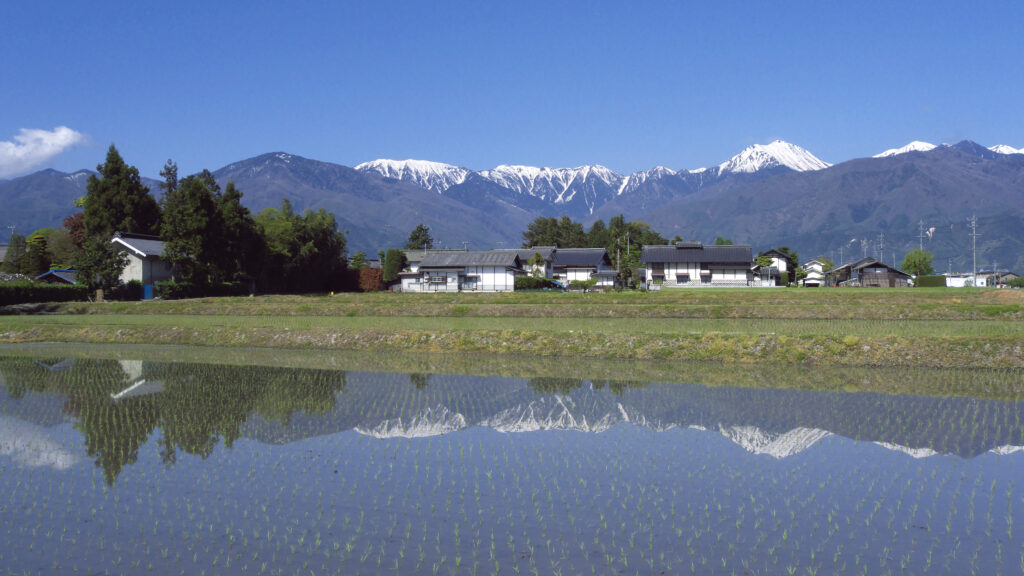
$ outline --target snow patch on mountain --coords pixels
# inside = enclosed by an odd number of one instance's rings
[[[625,177],[599,165],[591,165],[572,168],[544,168],[516,165],[499,165],[493,169],[480,172],[481,176],[501,186],[519,193],[532,196],[558,204],[565,204],[571,202],[579,192],[593,191],[596,186],[619,190]]]
[[[353,429],[358,433],[382,439],[399,437],[404,438],[416,438],[434,436],[457,431],[467,427],[468,425],[465,417],[460,413],[452,411],[442,405],[432,408],[427,408],[414,416],[407,421],[402,418],[386,419],[371,428],[357,426]]]
[[[779,140],[766,145],[755,144],[745,149],[734,157],[718,166],[718,174],[729,173],[753,173],[761,170],[778,167],[785,167],[798,172],[820,170],[832,166],[816,157],[807,150],[793,144]]]
[[[875,155],[874,158],[879,158],[890,157],[910,152],[926,152],[937,148],[933,144],[921,141],[913,141],[902,147],[890,149]]]
[[[999,455],[1008,455],[1020,452],[1024,452],[1024,446],[1004,445],[990,450],[990,452]]]
[[[1024,148],[1018,149],[1012,147],[1007,145],[1000,144],[990,147],[989,150],[997,153],[1006,155],[1013,154],[1024,154]]]
[[[668,177],[676,176],[678,172],[663,166],[657,166],[649,170],[634,173],[623,179],[617,191],[616,195],[620,195],[631,192],[635,190],[646,182],[658,180]]]
[[[916,459],[926,458],[939,454],[935,450],[928,448],[912,448],[905,446],[884,442],[875,442],[876,445],[883,447],[887,449],[904,453]]]
[[[573,413],[577,408],[571,397],[556,395],[554,397],[538,399],[527,404],[513,406],[481,421],[480,425],[504,433],[514,433],[547,430],[573,430],[596,433],[605,431],[618,421],[609,413],[593,422],[588,422],[586,415],[577,415]]]
[[[442,193],[453,186],[464,183],[471,171],[464,168],[438,162],[410,159],[402,160],[378,159],[357,165],[354,169],[364,172],[375,172],[384,177],[409,182],[438,193]]]
[[[753,426],[734,426],[730,427],[720,427],[719,432],[749,452],[756,454],[765,454],[777,459],[781,459],[802,452],[818,441],[832,434],[828,431],[801,427],[789,431],[781,435],[767,432]]]

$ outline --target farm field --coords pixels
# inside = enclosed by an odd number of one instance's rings
[[[451,355],[398,358],[399,370],[379,370],[376,354],[244,349],[19,345],[0,347],[0,563],[12,573],[401,574],[928,574],[1015,574],[1024,560],[1024,536],[1016,522],[1024,513],[1024,396],[1018,371],[903,368],[856,368],[823,372],[819,389],[759,387],[744,365],[705,364],[672,381],[659,380],[641,364],[583,360],[540,363],[528,377],[497,357],[456,364]],[[900,383],[921,379],[945,384],[906,395]],[[873,381],[879,390],[844,391],[844,382]],[[948,395],[956,386],[999,394],[967,396]]]
[[[656,293],[358,294],[327,296],[279,296],[120,303],[76,303],[9,307],[0,319],[0,343],[43,342],[152,343],[455,353],[491,353],[618,358],[859,365],[911,365],[949,367],[1024,367],[1024,291],[924,289],[903,290],[749,289],[745,290],[665,290]]]

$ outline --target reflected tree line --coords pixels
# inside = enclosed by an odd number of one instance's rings
[[[374,425],[384,420],[417,413],[440,404],[463,413],[471,423],[481,422],[509,408],[527,404],[541,395],[560,395],[587,401],[570,402],[574,415],[597,421],[607,414],[619,414],[621,405],[658,425],[697,425],[711,429],[750,425],[770,433],[782,433],[801,427],[825,430],[856,440],[885,442],[969,458],[1000,446],[1024,446],[1024,402],[921,395],[904,395],[648,383],[642,381],[547,377],[532,378],[522,386],[500,384],[501,395],[485,378],[452,378],[423,373],[408,374],[409,387],[384,385],[389,375],[328,370],[197,364],[81,360],[0,358],[0,379],[11,398],[23,398],[28,392],[61,394],[64,412],[75,417],[89,455],[104,471],[107,482],[113,484],[122,470],[138,460],[141,448],[159,431],[159,453],[164,464],[172,466],[181,452],[206,458],[220,445],[230,448],[243,433],[253,437],[255,425],[243,426],[257,415],[261,422],[280,423],[258,426],[271,442]],[[297,414],[312,414],[315,418],[294,421]],[[345,401],[336,405],[336,396],[344,390]]]
[[[345,388],[346,373],[342,371],[211,365],[186,365],[138,362],[140,370],[126,370],[120,362],[105,360],[78,360],[72,369],[56,371],[46,368],[58,364],[62,360],[44,361],[5,359],[0,362],[0,369],[11,397],[20,398],[27,392],[57,392],[66,395],[64,411],[77,418],[76,427],[84,436],[87,453],[104,472],[107,483],[113,484],[123,468],[137,461],[140,450],[159,427],[162,435],[159,440],[161,460],[168,466],[175,462],[179,451],[207,458],[220,442],[229,449],[240,436],[242,425],[253,415],[288,426],[294,413],[327,414],[335,408],[335,394]]]

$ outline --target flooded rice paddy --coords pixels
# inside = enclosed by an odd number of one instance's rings
[[[987,377],[986,384],[1012,391],[998,399],[718,386],[644,381],[381,372],[80,358],[47,347],[35,355],[0,355],[0,565],[3,574],[936,574],[1020,574],[1024,572],[1024,408],[1019,372]]]

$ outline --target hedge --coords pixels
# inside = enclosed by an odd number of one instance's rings
[[[530,290],[553,289],[561,289],[556,283],[549,279],[530,276],[515,277],[514,286],[515,290]]]
[[[0,283],[0,305],[6,305],[26,303],[84,301],[89,298],[89,290],[87,286],[77,284],[73,285],[38,283],[30,281],[20,281],[18,282]]]
[[[250,295],[249,286],[239,283],[227,283],[203,285],[185,282],[163,281],[156,284],[155,290],[158,297],[165,299],[175,299],[209,297],[238,296]]]
[[[920,287],[946,287],[947,285],[945,276],[939,275],[933,275],[925,276],[917,276],[915,280],[915,286]]]

